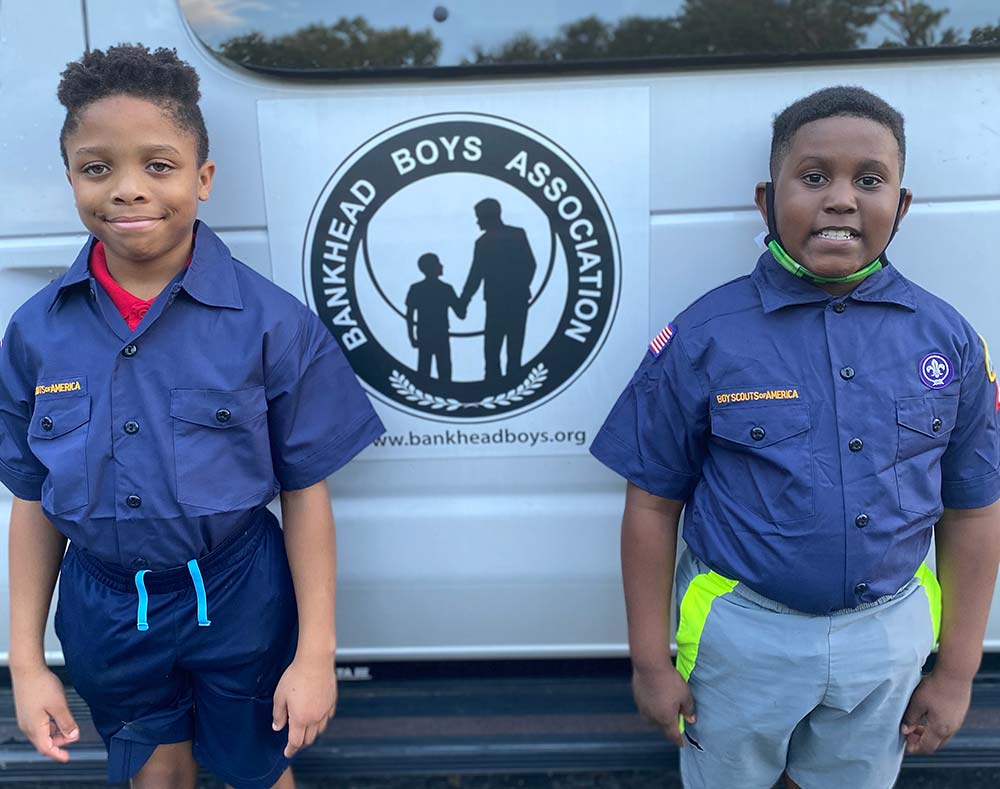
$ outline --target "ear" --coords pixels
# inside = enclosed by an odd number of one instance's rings
[[[197,195],[199,201],[207,201],[210,196],[216,168],[214,162],[207,160],[199,167],[198,178],[198,188]]]
[[[65,173],[67,181],[70,185],[72,188],[73,183],[70,171],[68,167],[67,167],[65,171]]]
[[[767,201],[766,196],[767,182],[759,182],[755,188],[755,192],[754,201],[766,226],[768,224]]]
[[[903,188],[897,217],[897,225],[907,213],[912,202],[913,194],[911,190],[907,188]]]

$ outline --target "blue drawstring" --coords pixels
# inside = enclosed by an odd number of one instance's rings
[[[212,625],[210,621],[207,617],[207,598],[204,584],[199,565],[196,559],[192,559],[187,563],[187,567],[192,578],[194,584],[197,600],[197,606],[198,626],[205,627]]]
[[[148,601],[148,596],[144,581],[144,576],[150,570],[139,570],[135,576],[135,583],[139,596],[137,616],[137,629],[140,631],[146,631],[150,628],[147,621]]]

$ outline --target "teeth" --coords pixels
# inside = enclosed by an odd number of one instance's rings
[[[828,229],[817,232],[817,235],[822,238],[837,240],[848,240],[856,236],[854,232],[847,230],[838,230]]]

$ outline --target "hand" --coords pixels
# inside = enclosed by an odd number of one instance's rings
[[[934,752],[957,732],[963,723],[970,704],[972,681],[935,671],[921,680],[911,696],[908,706],[903,716],[901,732],[906,739],[906,752],[912,754],[929,754]]]
[[[79,740],[79,729],[69,710],[62,684],[56,675],[44,665],[35,670],[12,672],[13,689],[18,726],[40,754],[58,762],[67,762],[71,758],[64,746]]]
[[[274,694],[273,707],[273,729],[277,731],[283,728],[287,721],[289,728],[288,739],[284,754],[286,758],[292,758],[300,749],[310,746],[325,729],[336,708],[337,694],[336,672],[332,657],[314,658],[301,658],[297,655],[279,680]]]
[[[687,723],[694,724],[696,719],[693,697],[687,684],[676,669],[668,664],[660,668],[641,671],[637,668],[633,672],[632,685],[635,702],[642,717],[648,722],[658,727],[668,739],[679,747],[684,747],[684,738],[680,731],[679,720],[682,714]]]

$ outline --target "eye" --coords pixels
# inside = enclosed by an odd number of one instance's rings
[[[855,181],[862,187],[868,189],[876,188],[884,182],[879,176],[873,175],[865,175],[859,178]]]
[[[170,171],[174,169],[172,165],[166,162],[160,161],[153,161],[148,164],[147,167],[154,172],[162,174]]]
[[[813,186],[818,186],[828,182],[826,176],[818,172],[811,172],[804,174],[800,179],[807,184]]]
[[[95,176],[100,176],[110,172],[110,168],[106,164],[96,163],[89,163],[81,168],[81,172],[88,175]]]

